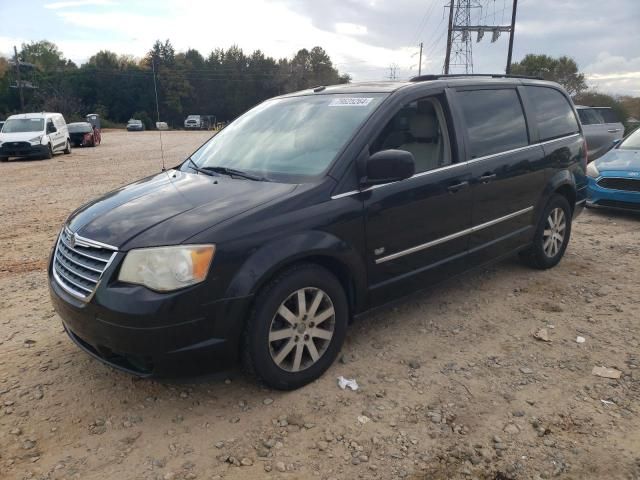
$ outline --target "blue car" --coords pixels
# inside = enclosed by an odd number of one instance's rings
[[[588,181],[588,192],[587,207],[600,207],[627,210],[640,211],[640,128],[637,129],[614,148],[598,159],[588,165],[587,169]]]

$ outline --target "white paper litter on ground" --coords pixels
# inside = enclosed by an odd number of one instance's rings
[[[354,391],[359,389],[359,387],[355,379],[347,379],[342,376],[337,377],[338,385],[344,391],[347,387]]]

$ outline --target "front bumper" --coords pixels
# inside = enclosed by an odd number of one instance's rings
[[[115,368],[140,376],[175,376],[187,374],[207,373],[227,369],[237,361],[240,340],[246,316],[252,297],[225,299],[209,302],[193,302],[194,288],[168,294],[159,294],[138,286],[127,286],[123,288],[100,286],[91,300],[85,303],[71,296],[61,288],[52,275],[49,267],[49,289],[54,308],[62,319],[65,330],[73,341],[90,355]]]
[[[587,204],[587,206],[595,208],[608,208],[620,210],[636,211],[640,211],[640,191],[615,190],[601,187],[596,183],[598,179],[589,178]]]
[[[27,142],[5,142],[0,147],[0,157],[28,157],[43,156],[48,154],[48,146],[39,144],[35,145],[32,145]],[[12,143],[19,143],[20,145],[13,146]]]

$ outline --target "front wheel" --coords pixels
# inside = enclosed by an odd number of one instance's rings
[[[45,159],[52,159],[54,155],[53,151],[52,146],[51,144],[48,144],[47,150],[44,156]]]
[[[63,150],[64,154],[70,154],[71,152],[71,146],[69,140],[66,141],[65,149]]]
[[[543,269],[548,269],[558,264],[565,252],[570,238],[572,222],[572,210],[565,196],[554,194],[546,205],[535,232],[533,242],[531,246],[520,255],[526,263],[534,268]]]
[[[348,320],[348,307],[345,293],[338,279],[324,268],[314,264],[301,264],[287,270],[264,287],[256,298],[255,307],[247,323],[244,338],[243,363],[247,369],[270,387],[283,390],[291,390],[302,386],[320,377],[329,367],[338,355],[345,337]]]

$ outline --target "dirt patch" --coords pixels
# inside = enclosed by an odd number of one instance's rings
[[[551,478],[640,479],[640,342],[637,287],[640,282],[640,217],[588,211],[577,220],[567,255],[558,267],[544,272],[529,270],[513,259],[411,297],[395,307],[384,308],[351,326],[341,359],[322,378],[301,390],[286,393],[267,390],[234,371],[222,376],[167,382],[136,379],[108,368],[81,352],[66,336],[47,296],[46,260],[64,219],[76,207],[100,194],[161,169],[157,132],[107,131],[98,149],[77,149],[48,161],[19,161],[0,164],[3,186],[0,192],[2,254],[0,264],[0,479],[264,479],[341,479],[364,478],[427,480],[467,478],[493,480]],[[206,132],[163,132],[167,166],[175,165],[211,134]],[[617,368],[623,375],[615,381],[590,374],[595,365]],[[338,390],[337,376],[358,379],[359,391]],[[537,341],[531,333],[545,327],[550,342]]]

